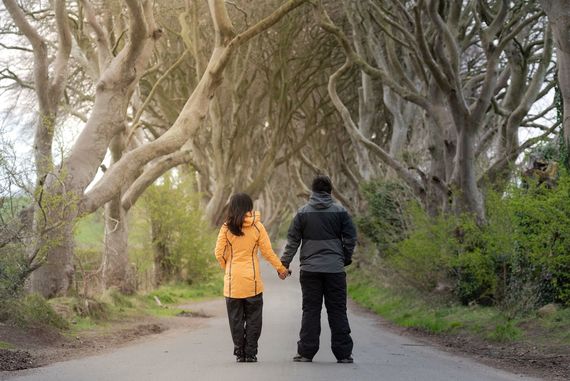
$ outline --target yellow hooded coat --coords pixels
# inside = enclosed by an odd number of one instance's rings
[[[273,251],[269,237],[265,228],[260,221],[260,212],[247,213],[242,227],[243,236],[234,236],[225,223],[221,228],[217,240],[215,251],[216,258],[225,271],[224,282],[224,296],[234,298],[247,298],[260,294],[264,289],[259,266],[258,251],[260,250],[264,258],[279,272],[287,271],[278,257]]]

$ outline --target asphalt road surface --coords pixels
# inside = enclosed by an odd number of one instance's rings
[[[349,316],[355,344],[353,353],[355,364],[337,364],[330,348],[330,333],[324,312],[323,317],[320,350],[312,363],[293,363],[291,359],[295,355],[301,315],[301,296],[297,268],[292,276],[284,281],[279,280],[272,268],[265,264],[262,270],[265,283],[263,329],[259,345],[258,363],[236,363],[232,352],[233,348],[223,299],[216,300],[187,307],[213,314],[201,328],[185,331],[174,331],[163,333],[126,347],[115,349],[107,353],[54,364],[46,367],[11,373],[7,379],[48,381],[109,380],[135,381],[150,380],[225,380],[238,381],[321,380],[325,381],[342,380],[359,381],[452,380],[471,381],[528,380],[532,379],[486,366],[469,359],[440,351],[389,331],[382,327],[373,316],[349,309]]]

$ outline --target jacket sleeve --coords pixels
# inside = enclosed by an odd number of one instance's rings
[[[284,250],[281,260],[284,266],[288,268],[290,264],[297,252],[302,240],[302,230],[301,217],[299,213],[297,213],[292,221],[288,231],[287,239],[287,243]]]
[[[223,225],[220,230],[217,239],[215,250],[215,256],[220,265],[222,269],[225,269],[228,256],[229,245],[227,241],[227,233],[228,229],[226,225]]]
[[[353,223],[351,216],[345,211],[342,215],[342,229],[341,233],[343,249],[344,257],[344,263],[346,267],[352,263],[352,257],[356,244],[357,237],[356,230]]]
[[[271,242],[267,232],[264,226],[260,223],[256,223],[260,233],[259,241],[259,247],[262,255],[278,272],[282,273],[287,270],[283,265],[275,253],[272,248]]]

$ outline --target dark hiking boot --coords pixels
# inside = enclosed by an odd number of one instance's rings
[[[349,357],[343,359],[339,359],[338,358],[337,363],[347,364],[350,364],[354,362],[354,360],[351,356],[347,356]]]
[[[246,356],[245,358],[245,362],[253,363],[258,361],[256,356],[254,355],[250,356]]]
[[[236,362],[240,363],[242,362],[246,362],[246,358],[242,356],[236,356]]]
[[[298,354],[294,356],[293,359],[294,362],[312,362],[312,359],[304,357]]]

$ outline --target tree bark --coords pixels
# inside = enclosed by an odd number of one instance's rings
[[[134,292],[134,283],[129,270],[128,243],[128,209],[122,206],[122,191],[105,205],[105,229],[103,263],[103,282],[105,288],[115,288],[126,294]],[[110,148],[113,163],[120,159],[125,148],[124,133],[122,132],[114,137],[111,143]]]
[[[570,2],[567,0],[540,0],[542,6],[549,19],[552,28],[554,40],[556,47],[556,54],[558,70],[558,81],[563,102],[563,135],[566,148],[570,147]]]
[[[457,147],[455,161],[455,170],[452,183],[453,199],[454,208],[457,213],[473,213],[481,225],[485,222],[485,211],[482,194],[477,184],[477,180],[475,164],[475,143],[476,135],[474,130],[466,121],[459,131],[457,139]]]
[[[134,292],[134,284],[129,264],[128,249],[128,229],[127,212],[120,204],[120,194],[105,205],[105,232],[103,264],[103,280],[105,288],[115,288],[123,293],[128,294]]]
[[[32,292],[36,292],[47,298],[64,295],[72,284],[74,272],[73,261],[74,237],[73,233],[74,221],[76,217],[73,198],[63,190],[60,183],[50,176],[47,180],[41,192],[34,216],[34,238],[29,248],[32,256],[41,266],[33,272],[30,283]]]
[[[155,220],[151,220],[151,226],[152,244],[154,255],[154,286],[158,287],[168,281],[172,273],[172,269],[168,262],[169,252],[168,246],[164,241],[164,235],[159,224]]]

